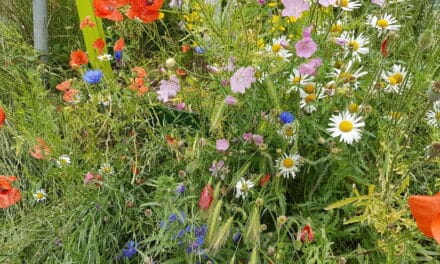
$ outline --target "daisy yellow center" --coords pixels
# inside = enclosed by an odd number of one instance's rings
[[[359,106],[357,104],[353,103],[351,103],[348,108],[351,113],[355,113],[359,111]]]
[[[440,121],[440,112],[436,112],[435,117],[436,120],[439,121]]]
[[[344,63],[341,61],[336,61],[334,65],[335,68],[340,69],[344,66]]]
[[[247,192],[249,189],[248,185],[245,183],[243,183],[241,189],[242,192]]]
[[[379,19],[376,24],[378,27],[385,28],[389,25],[389,22],[387,20],[383,19]]]
[[[308,103],[312,102],[316,100],[316,94],[309,94],[305,97],[305,101]]]
[[[353,51],[357,51],[358,50],[360,46],[358,42],[356,41],[351,41],[349,42],[349,46]]]
[[[353,124],[352,122],[347,120],[342,120],[344,121],[341,121],[339,125],[339,129],[343,132],[349,132],[353,130]]]
[[[110,173],[112,169],[109,167],[105,167],[101,170],[105,173]]]
[[[343,31],[342,26],[338,24],[333,24],[331,27],[330,31],[333,33],[339,32],[340,33]]]
[[[40,200],[44,198],[44,194],[42,193],[36,193],[35,197],[37,197],[35,198]]]
[[[304,88],[304,91],[308,94],[313,94],[315,92],[315,88],[314,84],[308,83],[310,84],[306,84]]]
[[[394,85],[402,83],[403,79],[403,75],[400,73],[394,73],[393,75],[388,78],[388,79],[390,83],[390,84]]]
[[[289,137],[290,137],[294,135],[294,131],[293,128],[294,127],[288,126],[284,128],[284,134]]]
[[[280,51],[282,48],[283,47],[279,44],[273,44],[272,48],[272,52],[276,53]]]
[[[283,165],[283,167],[288,168],[288,169],[293,167],[295,165],[295,161],[291,158],[285,158],[282,163]]]
[[[341,72],[339,76],[339,79],[342,81],[350,81],[351,77],[352,79],[352,74],[348,72]]]
[[[349,3],[349,0],[340,0],[339,3],[340,6],[343,7],[347,7]]]
[[[401,115],[401,114],[402,113],[393,111],[391,112],[390,112],[389,116],[392,118],[397,120],[400,119]]]
[[[301,79],[301,77],[297,76],[298,77],[294,77],[292,81],[293,84],[297,84],[300,83]]]

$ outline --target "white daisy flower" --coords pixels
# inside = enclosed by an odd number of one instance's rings
[[[40,202],[46,200],[47,194],[45,190],[44,189],[40,189],[38,190],[34,193],[33,194],[34,199],[38,202]]]
[[[246,179],[242,178],[237,182],[235,189],[236,187],[236,198],[242,197],[240,198],[244,199],[246,197],[250,189],[254,187],[254,183],[253,182],[249,180],[244,180]]]
[[[362,33],[355,37],[355,33],[353,32],[343,32],[342,36],[336,39],[338,40],[336,41],[344,43],[345,50],[345,54],[344,57],[346,57],[350,54],[358,61],[360,62],[361,60],[360,54],[364,55],[369,53],[369,47],[368,49],[369,42],[368,38],[365,37]]]
[[[358,8],[361,7],[361,3],[359,1],[343,0],[337,0],[336,2],[336,6],[338,6],[342,9],[346,11],[353,11],[353,10]]]
[[[333,115],[330,119],[330,125],[329,123],[330,128],[327,128],[327,131],[330,132],[332,137],[340,137],[340,141],[342,141],[348,144],[353,144],[351,143],[361,140],[361,128],[365,126],[365,124],[360,116],[354,115],[356,114],[351,114],[347,111],[345,112]]]
[[[288,178],[290,177],[295,178],[296,174],[299,170],[299,164],[301,157],[298,153],[294,153],[296,154],[290,155],[284,154],[283,158],[277,160],[278,165],[280,173],[283,177]]]
[[[301,101],[300,102],[300,108],[304,110],[305,112],[310,113],[311,113],[317,110],[317,101],[322,98],[326,97],[323,90],[321,89],[318,90],[315,89],[311,90],[300,90]],[[313,86],[308,86],[311,87]]]
[[[292,86],[286,91],[289,93],[292,91],[298,91],[298,87],[306,84],[311,83],[314,81],[314,77],[306,74],[301,75],[298,69],[293,69],[293,73],[291,74],[289,78],[289,82]]]
[[[383,91],[387,92],[401,93],[401,87],[406,77],[407,73],[404,67],[400,65],[394,64],[392,68],[392,71],[384,72],[381,76],[383,80],[387,83],[387,85]],[[407,80],[407,84],[409,83]]]
[[[287,123],[282,126],[280,130],[278,130],[278,134],[285,139],[291,144],[292,144],[295,138],[295,136],[297,132],[297,127],[296,122],[292,122],[294,123]]]
[[[114,173],[114,169],[113,168],[110,164],[111,163],[103,163],[98,171],[99,171],[100,174],[112,174]]]
[[[65,154],[61,155],[56,161],[56,165],[60,168],[62,168],[68,166],[71,162],[70,156],[69,156]]]
[[[429,125],[436,127],[440,127],[440,101],[436,101],[433,105],[433,109],[428,111],[426,115],[426,119]]]
[[[353,66],[353,61],[349,61],[347,65],[348,66],[343,66],[340,68],[333,68],[332,72],[331,72],[326,76],[328,77],[335,78],[337,82],[349,85],[355,90],[357,90],[359,86],[359,82],[358,79],[363,76],[367,74],[369,72],[363,71],[362,72],[362,67],[361,67],[355,71],[354,72],[352,68]]]
[[[104,106],[109,106],[112,101],[111,95],[108,95],[98,94],[98,97],[97,97],[99,104],[102,104]]]
[[[379,36],[383,33],[385,33],[389,31],[398,31],[401,26],[397,24],[397,20],[390,15],[385,13],[380,19],[376,16],[368,15],[367,18],[367,24],[379,30]]]
[[[287,48],[288,48],[290,44],[289,43],[290,40],[285,37],[287,36],[282,36],[276,39],[273,39],[272,44],[273,45],[267,45],[266,47],[266,51],[270,54],[274,55],[282,60],[287,61],[289,60],[287,59],[293,55],[289,52]]]

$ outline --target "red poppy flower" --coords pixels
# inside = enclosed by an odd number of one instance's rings
[[[179,76],[185,76],[186,75],[186,71],[182,69],[176,69],[176,74]]]
[[[424,235],[428,237],[433,238],[440,244],[440,192],[433,196],[417,195],[410,196],[409,200],[409,204],[411,212],[415,219],[418,227]]]
[[[189,51],[190,50],[190,46],[188,45],[183,45],[181,48],[182,52],[185,53]]]
[[[300,240],[303,242],[312,242],[314,239],[314,233],[310,225],[307,225],[301,230],[300,235]]]
[[[0,175],[0,208],[6,208],[11,206],[17,203],[17,202],[21,200],[21,196],[20,192],[17,188],[13,188],[10,183],[18,179],[14,176],[6,176]]]
[[[213,191],[212,187],[210,183],[208,183],[203,189],[200,196],[199,202],[198,204],[201,209],[205,210],[209,209],[211,205],[214,198],[213,195]]]
[[[93,0],[93,4],[95,15],[99,17],[104,18],[115,21],[122,21],[123,17],[121,13],[117,8],[121,7],[127,4],[128,4],[129,0]]]
[[[159,10],[163,4],[163,0],[130,0],[131,8],[128,10],[126,15],[130,18],[133,19],[137,17],[138,18],[144,22],[147,23],[153,22],[159,18]]]
[[[70,56],[70,60],[69,65],[74,69],[79,68],[79,67],[88,63],[88,59],[87,55],[84,51],[80,50],[76,50],[78,51],[73,51]]]
[[[122,51],[122,50],[125,46],[125,42],[123,38],[120,38],[115,42],[114,47],[114,51]]]
[[[131,90],[137,91],[138,93],[138,95],[142,95],[148,92],[149,88],[148,87],[144,85],[144,81],[143,78],[135,78],[131,80],[132,82],[129,88]]]
[[[97,25],[96,24],[96,23],[90,20],[90,16],[86,16],[81,22],[80,25],[80,29],[82,30],[86,27],[90,27],[92,28]]]
[[[78,100],[77,94],[78,96],[79,92],[79,91],[75,89],[68,89],[70,90],[66,90],[63,95],[63,100],[67,102],[74,102]]]
[[[42,160],[46,158],[50,154],[51,150],[49,146],[42,138],[38,137],[37,136],[36,141],[38,143],[31,148],[30,152],[31,156],[35,158],[35,159]]]
[[[0,126],[1,128],[4,124],[6,119],[6,113],[3,109],[3,108],[0,107]]]
[[[270,180],[271,179],[271,175],[269,174],[265,174],[262,178],[261,176],[259,183],[260,181],[260,187],[262,187],[266,185]]]
[[[68,79],[57,85],[56,84],[56,89],[61,91],[65,91],[71,89],[71,84],[73,80],[72,79]]]
[[[103,39],[101,38],[96,39],[93,43],[93,48],[97,49],[98,51],[98,55],[101,55],[103,52],[104,47],[105,49],[105,43]]]
[[[136,67],[132,68],[132,70],[135,74],[136,73],[137,76],[135,77],[139,78],[143,78],[148,76],[147,72],[141,67]]]

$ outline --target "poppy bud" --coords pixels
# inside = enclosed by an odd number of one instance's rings
[[[210,183],[208,183],[203,189],[200,195],[199,203],[198,203],[200,208],[205,210],[209,209],[212,203],[213,199],[213,191],[212,187]]]
[[[301,230],[300,235],[300,240],[303,242],[312,242],[314,238],[314,234],[310,225],[307,225]]]
[[[6,114],[4,110],[0,107],[0,127],[4,125],[3,124],[5,123],[6,118]]]

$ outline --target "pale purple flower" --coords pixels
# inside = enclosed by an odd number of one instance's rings
[[[310,5],[307,1],[301,0],[282,0],[282,2],[285,8],[283,9],[281,14],[283,17],[288,16],[292,16],[296,18],[299,18],[303,12],[309,10],[310,6]]]
[[[210,172],[213,177],[217,177],[221,174],[220,173],[224,166],[224,161],[222,160],[218,161],[220,162],[213,161],[212,165],[209,169]]]
[[[379,5],[381,7],[383,7],[385,4],[385,0],[371,0],[371,3]]]
[[[266,0],[257,0],[257,3],[261,5],[264,5],[266,2]]]
[[[157,92],[158,96],[158,100],[165,102],[169,101],[169,97],[173,97],[177,95],[177,93],[180,89],[180,82],[177,76],[174,75],[170,77],[170,80],[161,80],[159,84],[159,89]]]
[[[216,141],[216,149],[220,151],[226,151],[229,147],[229,142],[225,139],[220,139]]]
[[[262,135],[254,134],[252,137],[253,140],[256,145],[260,145],[260,144],[264,143],[264,137]]]
[[[183,102],[181,102],[176,105],[176,109],[180,110],[184,110],[186,106],[187,105]]]
[[[313,55],[313,53],[317,50],[317,46],[315,42],[309,37],[306,37],[299,41],[295,44],[296,54],[299,57],[308,58]]]
[[[221,83],[222,86],[226,86],[230,84],[230,81],[225,79],[223,79],[222,78]]]
[[[311,33],[313,29],[313,26],[309,26],[309,27],[304,28],[302,34],[303,38],[311,38]]]
[[[242,138],[244,138],[242,139],[248,142],[252,141],[253,134],[250,132],[243,134]]]
[[[171,0],[169,4],[169,7],[172,8],[181,8],[182,4],[183,4],[183,0]]]
[[[93,180],[94,179],[94,175],[90,172],[88,172],[84,178],[83,183],[86,184]]]
[[[228,95],[225,99],[225,104],[230,105],[236,105],[237,103],[237,99],[235,97]]]
[[[213,73],[219,73],[220,71],[221,70],[217,67],[209,65],[206,66],[206,67],[208,71],[212,72]]]
[[[305,75],[305,74],[310,75],[314,75],[318,67],[322,65],[322,60],[319,58],[314,58],[316,59],[312,59],[307,62],[300,65],[298,71],[299,69],[299,73]]]
[[[325,7],[329,7],[327,6],[331,5],[335,6],[336,4],[336,0],[319,0],[318,3],[323,6]]]
[[[235,68],[235,58],[232,56],[228,58],[228,63],[224,68],[225,71],[232,72]]]
[[[250,66],[246,67],[243,67],[237,70],[230,79],[231,88],[234,93],[244,93],[246,89],[250,88],[252,84],[256,81],[255,72],[254,68]]]

